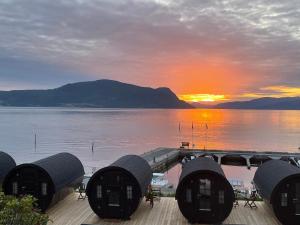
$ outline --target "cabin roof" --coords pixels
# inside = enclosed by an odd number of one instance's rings
[[[200,171],[211,173],[215,173],[220,175],[224,177],[225,179],[225,175],[220,165],[212,159],[205,157],[199,157],[197,158],[192,160],[184,164],[180,178],[179,182],[180,182],[186,177],[195,172]]]
[[[176,199],[178,198],[182,191],[183,185],[185,181],[184,180],[188,178],[190,176],[197,173],[208,174],[213,174],[218,176],[226,183],[228,187],[231,187],[230,183],[228,182],[222,169],[220,165],[212,159],[207,157],[199,157],[197,158],[192,160],[184,164],[181,175],[179,180],[179,184],[176,191]],[[233,196],[233,191],[232,194]]]
[[[11,156],[4,152],[1,152],[0,150],[0,184],[8,172],[16,166],[16,162],[15,161]]]
[[[141,189],[141,194],[143,195],[146,193],[148,186],[151,182],[152,176],[152,170],[150,166],[146,160],[139,156],[135,155],[125,155],[107,167],[103,168],[96,172],[96,174],[102,173],[102,172],[111,170],[112,169],[119,169],[124,170],[129,173],[133,175],[138,183]],[[88,190],[89,188],[89,184],[87,188]]]
[[[84,176],[84,169],[82,164],[79,159],[75,156],[69,153],[60,153],[31,163],[27,163],[19,165],[14,169],[20,169],[28,167],[32,167],[40,169],[48,174],[53,184],[56,192],[73,182],[77,179]],[[13,171],[9,172],[13,174]]]
[[[281,160],[269,160],[261,165],[257,170],[254,177],[254,182],[260,194],[265,198],[271,200],[272,194],[275,188],[282,182],[286,179],[290,178],[294,176],[299,176],[300,179],[300,168],[297,167],[292,165],[285,161]]]
[[[32,163],[44,169],[48,173],[52,180],[55,186],[57,192],[58,189],[59,190],[72,182],[78,178],[82,176],[84,176],[84,168],[80,160],[75,156],[69,153],[64,152],[66,153],[61,153],[39,160]]]
[[[139,156],[135,155],[127,155],[118,159],[118,160],[111,164],[111,166],[119,167],[124,169],[131,173],[136,179],[138,182],[141,188],[142,196],[146,193],[148,186],[151,182],[152,176],[152,170],[150,166],[146,160]]]

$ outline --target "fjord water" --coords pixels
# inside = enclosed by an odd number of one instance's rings
[[[69,152],[76,155],[83,162],[86,172],[91,172],[93,168],[100,168],[107,165],[123,155],[130,154],[140,154],[158,147],[178,147],[181,141],[188,141],[194,144],[195,148],[238,150],[279,151],[299,152],[300,140],[300,111],[244,110],[209,110],[203,109],[181,110],[139,109],[96,109],[62,108],[10,108],[2,107],[0,111],[0,150],[10,153],[16,160],[18,164],[37,160],[59,152]],[[254,168],[250,171],[244,168],[232,167],[225,166],[224,170],[228,178],[244,179],[247,183],[253,178]],[[175,184],[178,179],[181,167],[177,166],[168,174],[168,178]],[[35,134],[36,136],[36,149],[35,146]]]

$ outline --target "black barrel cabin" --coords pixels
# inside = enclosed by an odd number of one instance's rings
[[[133,155],[127,155],[122,157],[110,165],[97,171],[90,179],[87,186],[87,194],[90,206],[97,215],[101,218],[105,218],[130,219],[130,216],[135,212],[146,193],[149,185],[151,184],[152,176],[152,172],[151,168],[146,160],[139,156]]]
[[[19,165],[9,172],[5,178],[3,184],[3,189],[5,194],[18,196],[31,195],[37,198],[37,202],[40,209],[43,211],[47,210],[50,206],[63,198],[82,183],[84,175],[84,169],[82,164],[78,158],[69,153],[60,153],[32,163],[28,163]]]
[[[176,192],[176,197],[179,208],[185,218],[191,223],[208,223],[206,224],[220,223],[228,217],[233,207],[234,197],[234,192],[232,187],[226,178],[220,165],[210,158],[204,157],[199,157],[184,164]]]
[[[15,161],[11,156],[4,152],[1,152],[0,150],[0,185],[1,185],[4,178],[10,170],[12,170],[16,165]]]
[[[292,165],[285,161],[279,160],[271,160],[262,164],[257,170],[254,177],[254,182],[257,189],[259,193],[262,197],[269,205],[278,219],[282,224],[289,225],[300,225],[300,168]]]

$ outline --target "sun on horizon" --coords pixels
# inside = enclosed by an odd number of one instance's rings
[[[228,100],[226,96],[225,95],[217,94],[182,94],[178,96],[180,100],[187,101],[185,102],[198,103],[202,102],[205,103],[212,103],[217,102],[224,101]]]

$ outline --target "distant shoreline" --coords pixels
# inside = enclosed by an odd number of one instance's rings
[[[287,97],[277,98],[269,97],[265,97],[263,98],[259,98],[246,101],[239,101],[227,102],[214,105],[207,105],[199,103],[193,103],[193,107],[194,106],[198,108],[204,108],[225,109],[238,109],[259,110],[300,110],[300,97]]]
[[[42,109],[91,109],[112,110],[139,110],[137,109],[144,110],[241,110],[245,111],[249,110],[266,111],[300,111],[300,109],[287,109],[283,108],[279,109],[269,108],[217,108],[209,107],[205,108],[205,107],[200,108],[202,107],[196,108],[198,107],[192,108],[155,108],[135,107],[101,107],[81,106],[4,106],[0,105],[0,109],[5,108],[26,108],[31,109],[29,108]]]
[[[26,90],[0,91],[0,105],[10,107],[69,107],[92,108],[119,108],[134,109],[138,108],[145,109],[192,109],[196,108],[215,109],[272,110],[300,110],[300,97],[284,97],[280,98],[266,97],[244,101],[240,101],[226,102],[213,105],[208,105],[202,102],[194,103],[186,102],[178,98],[176,94],[167,87],[154,88],[138,86],[117,81],[111,80],[97,80],[67,84],[57,88],[45,90]]]

